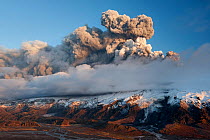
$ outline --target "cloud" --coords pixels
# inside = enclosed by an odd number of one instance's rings
[[[23,73],[21,77],[25,78],[29,75],[36,76],[43,76],[57,73],[58,72],[66,72],[69,66],[77,66],[81,64],[87,64],[92,66],[102,64],[119,63],[123,60],[130,59],[130,57],[145,57],[145,60],[149,62],[151,60],[160,58],[164,59],[163,51],[152,51],[152,46],[146,43],[146,39],[151,38],[154,33],[153,27],[153,23],[151,18],[144,15],[140,15],[135,18],[131,18],[125,15],[119,15],[117,11],[111,10],[102,13],[101,21],[104,26],[109,30],[103,31],[98,28],[85,26],[77,28],[73,33],[71,33],[64,38],[62,44],[58,45],[55,47],[50,46],[45,42],[39,40],[23,42],[20,49],[18,50],[0,49],[0,67],[14,67],[18,69]],[[15,74],[8,74],[4,73],[3,77],[11,78],[15,78]]]
[[[24,42],[19,50],[0,49],[0,98],[12,99],[23,98],[49,96],[74,95],[87,95],[100,94],[109,92],[126,91],[132,90],[162,88],[166,89],[170,88],[183,89],[190,88],[209,89],[210,85],[210,76],[209,72],[210,66],[210,43],[202,45],[197,51],[187,51],[181,54],[181,58],[177,53],[170,51],[164,55],[162,51],[152,51],[152,46],[146,41],[153,36],[154,32],[152,19],[144,15],[137,16],[136,18],[131,18],[125,15],[119,15],[117,11],[109,10],[102,13],[101,23],[109,30],[103,31],[95,27],[91,28],[87,26],[80,27],[65,37],[62,44],[54,47],[50,46],[45,42],[36,40],[32,41]]]
[[[147,39],[150,39],[154,34],[154,32],[152,18],[148,17],[145,15],[140,15],[134,18],[130,18],[129,16],[125,15],[118,15],[120,14],[116,11],[112,10],[108,10],[108,11],[102,13],[101,22],[102,25],[106,27],[109,31],[118,34],[122,34],[128,37],[128,38],[135,39],[138,37],[143,37]]]
[[[174,61],[170,59],[166,59],[162,61],[156,60],[146,64],[141,62],[141,58],[133,60],[129,59],[118,65],[114,64],[96,65],[92,67],[86,64],[75,67],[70,67],[68,72],[62,72],[51,75],[45,76],[41,76],[32,78],[31,81],[26,81],[22,79],[4,79],[0,80],[0,96],[3,98],[20,98],[35,97],[50,96],[73,95],[92,95],[105,93],[110,92],[124,91],[146,89],[171,89],[173,88],[183,90],[187,89],[192,91],[196,89],[209,90],[210,84],[210,75],[209,71],[210,67],[210,58],[209,54],[210,50],[210,44],[204,44],[193,53],[186,59],[179,61]]]
[[[140,15],[135,18],[131,18],[126,15],[119,15],[117,11],[111,10],[102,13],[101,20],[101,24],[107,28],[108,30],[104,32],[96,27],[91,28],[86,25],[82,27],[77,28],[74,32],[65,37],[63,41],[65,50],[68,50],[69,54],[71,59],[71,63],[74,63],[74,65],[85,63],[109,63],[113,60],[115,51],[122,47],[126,40],[131,39],[135,41],[139,37],[150,39],[154,34],[152,18],[145,15]]]
[[[45,42],[40,41],[38,40],[34,40],[36,41],[32,41],[24,42],[22,43],[21,48],[24,52],[25,51],[26,54],[31,55],[35,55],[41,50],[47,47],[49,45]]]

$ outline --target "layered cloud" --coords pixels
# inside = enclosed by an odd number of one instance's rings
[[[80,65],[76,67],[69,67],[68,72],[60,72],[52,75],[35,77],[27,81],[23,79],[0,79],[0,87],[1,91],[0,94],[1,98],[17,98],[40,97],[47,96],[78,95],[76,96],[84,95],[88,95],[101,94],[110,92],[125,91],[133,90],[152,89],[172,89],[172,88],[185,90],[192,91],[199,89],[205,90],[209,90],[210,84],[210,75],[209,71],[210,67],[210,58],[209,54],[210,48],[210,44],[204,44],[197,50],[191,54],[187,59],[179,61],[174,61],[170,59],[160,60],[156,60],[146,64],[141,61],[140,58],[135,60],[131,59],[124,61],[120,64],[116,64],[96,65],[92,67],[86,64]]]

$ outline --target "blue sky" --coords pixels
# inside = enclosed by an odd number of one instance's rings
[[[198,47],[203,44],[210,42],[210,0],[0,0],[0,45],[9,48],[19,48],[22,42],[34,40],[39,40],[47,42],[51,45],[56,46],[54,45],[60,44],[63,37],[72,32],[78,27],[88,24],[90,27],[95,26],[105,30],[105,28],[100,25],[100,21],[101,13],[109,9],[116,10],[121,14],[125,14],[131,17],[134,17],[141,14],[144,14],[153,18],[155,33],[152,39],[147,41],[152,44],[154,50],[162,50],[165,52],[171,50],[178,52],[185,50],[192,47]]]

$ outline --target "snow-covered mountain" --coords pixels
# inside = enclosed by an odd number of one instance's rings
[[[90,123],[101,121],[111,124],[124,126],[129,125],[152,132],[179,136],[199,138],[210,138],[209,135],[204,135],[209,132],[210,110],[210,91],[200,91],[198,90],[193,92],[176,90],[177,89],[153,89],[149,90],[137,90],[133,91],[109,93],[101,95],[89,96],[80,96],[50,97],[34,98],[19,100],[2,100],[0,103],[0,110],[1,108],[0,118],[6,122],[9,120],[30,121],[34,121],[38,123],[46,123],[62,125],[64,122],[69,125],[73,122],[82,123],[85,121]],[[195,130],[198,134],[189,136],[188,133],[181,133],[180,130],[184,132],[186,128]],[[6,125],[6,123],[1,123],[1,125]]]
[[[196,90],[193,91],[195,92],[176,90],[178,89],[148,89],[144,90],[124,91],[121,92],[105,93],[101,94],[103,95],[81,96],[73,96],[49,97],[33,98],[18,100],[2,100],[0,101],[1,105],[1,106],[10,107],[17,104],[22,103],[26,104],[30,106],[43,106],[47,104],[58,104],[62,105],[66,107],[71,106],[80,106],[83,108],[90,107],[88,108],[93,108],[98,105],[106,105],[110,104],[115,101],[120,101],[122,106],[123,105],[128,104],[141,106],[147,103],[148,105],[149,106],[154,104],[154,108],[159,106],[157,101],[159,100],[163,100],[167,97],[168,99],[167,104],[172,105],[178,104],[181,102],[185,102],[186,104],[193,105],[199,108],[205,107],[210,101],[210,91]]]

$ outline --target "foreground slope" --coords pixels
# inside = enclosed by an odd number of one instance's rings
[[[162,138],[170,136],[167,135],[174,135],[180,138],[185,137],[191,138],[208,139],[210,138],[209,131],[210,133],[210,91],[198,91],[193,93],[186,91],[181,91],[173,89],[153,89],[149,90],[140,90],[124,92],[117,92],[94,96],[72,97],[51,97],[35,98],[11,101],[1,101],[0,109],[1,109],[0,117],[1,121],[0,124],[2,128],[9,128],[14,127],[18,128],[31,127],[40,128],[44,125],[50,124],[51,128],[58,126],[61,127],[72,127],[74,133],[80,133],[73,129],[73,127],[79,127],[78,124],[82,124],[88,128],[82,129],[84,134],[89,134],[85,131],[92,131],[93,135],[95,135],[94,130],[100,131],[96,135],[105,136],[101,133],[108,133],[110,138],[120,138],[118,139],[133,138],[138,136],[158,138],[158,133],[163,134]]]

